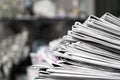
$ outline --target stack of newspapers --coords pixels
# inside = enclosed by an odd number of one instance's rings
[[[49,55],[48,58],[46,56],[45,59],[47,63],[40,63],[42,64],[35,66],[39,68],[39,70],[36,77],[36,80],[120,80],[120,19],[116,17],[109,13],[105,13],[101,18],[99,18],[95,16],[91,16],[82,24],[78,22],[74,22],[76,23],[72,26],[72,30],[69,30],[67,35],[65,35],[59,45],[53,53],[54,56],[57,57],[58,60],[56,62],[49,59]]]

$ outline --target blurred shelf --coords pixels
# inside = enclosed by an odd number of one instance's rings
[[[76,18],[45,18],[31,17],[22,17],[18,18],[1,18],[0,20],[3,21],[76,21],[76,20],[80,21],[84,21],[86,19]]]

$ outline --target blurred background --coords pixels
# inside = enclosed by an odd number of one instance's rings
[[[120,16],[120,0],[0,0],[0,80],[33,80],[33,76],[34,72],[30,67],[34,64],[39,64],[44,60],[42,56],[43,52],[45,54],[51,54],[55,47],[57,46],[58,42],[60,42],[63,35],[67,34],[67,30],[70,30],[75,21],[77,21],[83,23],[88,16],[91,15],[96,15],[97,17],[101,17],[104,13],[108,12],[118,17]],[[50,58],[54,59],[56,58],[52,57]]]

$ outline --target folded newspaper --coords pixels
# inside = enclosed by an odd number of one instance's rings
[[[74,22],[76,23],[72,26],[72,30],[69,30],[67,35],[65,35],[60,43],[56,49],[53,53],[54,56],[57,57],[58,60],[55,62],[51,60],[46,58],[46,61],[47,65],[43,64],[41,64],[38,66],[32,66],[39,68],[39,70],[36,78],[34,79],[39,80],[67,80],[65,79],[72,80],[116,80],[120,80],[120,19],[116,17],[109,13],[106,13],[100,18],[94,16],[90,16],[82,25],[80,22]]]

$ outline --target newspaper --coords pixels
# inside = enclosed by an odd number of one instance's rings
[[[53,53],[53,55],[57,57],[57,62],[52,62],[51,60],[50,65],[49,65],[49,61],[46,60],[47,58],[45,59],[48,64],[49,66],[45,66],[43,65],[45,64],[40,64],[36,66],[32,66],[39,68],[38,74],[36,78],[34,79],[39,80],[67,80],[65,79],[72,80],[116,80],[120,80],[120,19],[116,17],[109,13],[105,13],[101,18],[96,17],[92,15],[82,24],[78,22],[74,22],[76,23],[72,26],[72,30],[69,30],[67,34],[68,35],[63,36],[63,39],[57,47]]]

